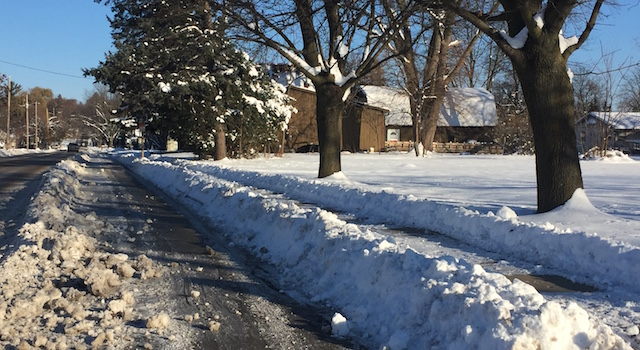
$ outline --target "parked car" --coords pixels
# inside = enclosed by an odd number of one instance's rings
[[[80,148],[80,146],[76,143],[69,143],[67,147],[67,151],[70,152],[79,152]]]

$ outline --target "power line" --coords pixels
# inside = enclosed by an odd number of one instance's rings
[[[67,74],[48,70],[31,67],[20,64],[10,62],[6,61],[0,59],[0,62],[11,65],[36,71],[52,74],[69,77],[73,78],[86,79],[90,79],[92,78],[82,76]]]

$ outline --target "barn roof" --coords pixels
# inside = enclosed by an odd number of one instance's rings
[[[449,88],[440,111],[438,126],[461,126],[466,127],[493,126],[497,125],[497,117],[494,96],[486,90],[481,88]],[[403,90],[386,87],[374,86],[363,86],[362,89],[366,96],[366,104],[385,109],[389,111],[385,121],[386,125],[412,126],[409,96]]]

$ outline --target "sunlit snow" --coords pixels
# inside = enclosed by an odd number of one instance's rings
[[[351,337],[371,348],[514,349],[536,344],[541,349],[629,349],[640,344],[638,336],[640,283],[636,276],[640,263],[640,194],[635,184],[640,183],[639,162],[582,161],[586,190],[578,190],[564,206],[545,214],[535,214],[535,164],[533,156],[473,156],[429,154],[419,158],[410,154],[342,154],[343,171],[321,180],[317,178],[317,154],[286,154],[282,157],[206,162],[192,161],[189,154],[153,155],[141,160],[138,152],[112,152],[112,156],[191,210],[224,229],[230,244],[241,246],[275,267],[281,290],[305,303],[317,303],[334,310],[329,332],[335,337]],[[80,274],[92,293],[107,299],[104,304],[69,304],[69,315],[82,321],[70,323],[69,333],[51,341],[69,345],[79,340],[74,334],[92,334],[102,343],[117,345],[121,319],[112,315],[128,315],[134,300],[120,286],[155,269],[143,258],[102,252],[94,239],[80,233],[108,229],[98,216],[74,214],[69,206],[56,202],[56,192],[74,191],[84,174],[84,166],[77,161],[64,161],[56,169],[36,200],[30,215],[76,228],[58,231],[34,223],[22,228],[22,238],[35,242],[6,257],[1,267],[7,282],[15,271],[28,278],[29,289],[13,292],[10,303],[0,303],[2,333],[19,340],[24,329],[15,327],[16,318],[40,320],[43,316],[62,323],[40,306],[61,298],[70,302],[71,297],[45,285],[40,293],[31,286],[38,278],[34,266],[54,274],[71,267]],[[461,254],[420,235],[393,233],[394,227],[436,233],[530,266],[536,272],[558,274],[601,289],[603,297],[586,302],[540,292],[516,278],[512,282],[491,265],[482,267],[472,253]],[[173,321],[162,312],[146,320],[147,329],[171,329]],[[102,263],[85,267],[77,262],[88,257]],[[98,315],[105,318],[106,331],[91,319]],[[97,160],[86,154],[77,159],[89,165]],[[192,289],[189,297],[198,298]],[[221,326],[211,323],[210,330]]]
[[[603,348],[630,348],[629,344],[600,319],[572,301],[561,302],[547,298],[525,283],[508,279],[455,255],[440,255],[416,239],[392,236],[376,227],[349,222],[338,213],[347,213],[374,223],[434,231],[478,247],[526,261],[536,266],[538,272],[548,268],[569,278],[605,289],[625,290],[634,295],[640,291],[640,284],[635,276],[640,265],[639,230],[637,200],[640,195],[631,193],[628,201],[617,201],[628,218],[604,213],[592,206],[584,191],[578,191],[564,207],[545,215],[533,215],[535,203],[535,173],[533,157],[493,156],[435,156],[417,158],[410,154],[343,154],[343,171],[323,180],[316,179],[317,156],[288,154],[281,158],[198,163],[159,155],[146,160],[124,153],[118,159],[199,214],[229,229],[228,239],[248,249],[278,268],[281,282],[292,295],[336,308],[331,331],[336,336],[352,336],[375,348],[393,345],[397,348],[428,348],[438,344],[448,344],[445,348],[460,349],[475,346],[488,349],[517,348],[526,344],[539,344],[543,348],[586,348],[594,344],[608,344]],[[596,174],[612,180],[607,167],[630,166],[615,172],[632,184],[639,175],[636,163],[588,162],[585,166],[586,183],[597,185],[592,192],[597,203],[614,203],[608,182],[591,181],[590,169],[596,166]],[[616,329],[624,336],[628,336],[626,330]],[[332,208],[337,214],[321,208]]]

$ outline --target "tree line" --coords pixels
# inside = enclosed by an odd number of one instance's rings
[[[28,90],[23,88],[20,84],[14,81],[9,82],[8,78],[0,72],[0,142],[6,144],[4,148],[27,148],[27,138],[30,149],[57,147],[63,139],[94,139],[98,144],[108,143],[109,139],[104,137],[102,131],[111,121],[105,122],[99,115],[101,110],[109,111],[119,106],[119,100],[115,95],[111,94],[103,87],[97,85],[92,92],[87,92],[87,97],[85,101],[81,102],[75,99],[66,98],[59,94],[55,96],[51,89],[37,86]],[[121,132],[118,126],[118,133],[111,138],[112,142]]]

